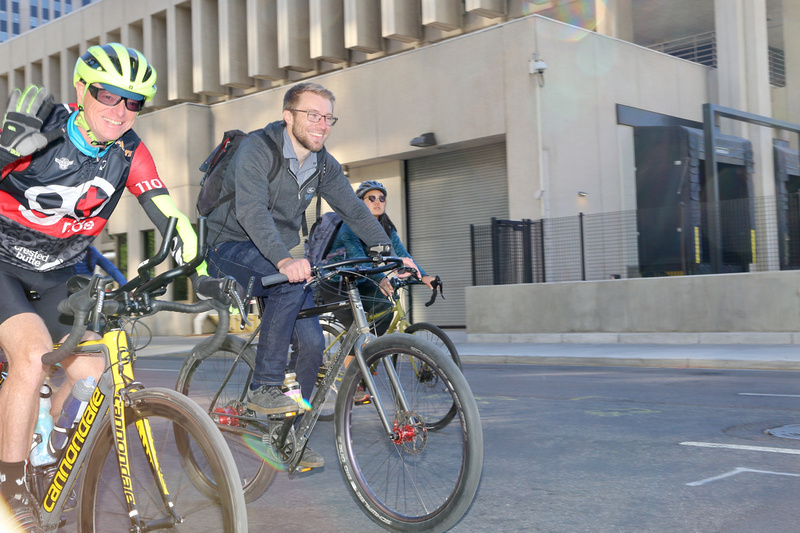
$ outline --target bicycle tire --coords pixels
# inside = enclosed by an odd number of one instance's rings
[[[182,364],[176,386],[177,391],[197,402],[221,432],[233,455],[245,499],[249,503],[260,497],[273,481],[277,471],[284,467],[271,448],[262,442],[263,431],[246,422],[242,425],[234,426],[231,419],[215,413],[216,408],[234,407],[242,414],[246,413],[246,403],[241,401],[247,391],[250,375],[255,365],[255,353],[252,346],[245,346],[245,340],[229,334],[216,352],[202,358],[193,353]],[[191,451],[177,434],[181,449],[186,453],[200,490],[209,495],[215,490],[213,482],[206,477],[203,462],[196,461]],[[223,380],[235,362],[236,366],[226,387],[220,391]],[[219,390],[219,397],[213,399]],[[241,357],[236,361],[239,352]]]
[[[354,364],[346,371],[336,404],[335,429],[337,456],[351,493],[369,518],[387,530],[420,532],[445,531],[459,521],[472,503],[480,481],[483,461],[483,437],[477,404],[465,378],[453,361],[429,342],[411,335],[396,333],[381,337],[367,345],[363,351],[367,365],[379,363],[373,376],[381,402],[391,423],[397,422],[401,430],[414,429],[405,435],[411,440],[397,444],[387,437],[375,405],[354,405],[353,395],[361,379],[360,367]],[[417,358],[417,364],[426,363],[447,385],[447,392],[456,403],[456,420],[441,430],[429,432],[423,421],[429,416],[424,399],[430,392],[415,377],[410,361]],[[399,407],[386,371],[387,363],[396,369],[411,411],[403,412]]]
[[[327,371],[330,363],[338,351],[346,331],[337,321],[321,321],[319,321],[322,328],[325,339],[325,349],[323,353],[322,365],[320,369],[320,379]],[[329,390],[327,397],[320,411],[319,420],[324,421],[331,421],[334,417],[336,399],[338,390],[341,384],[341,377],[343,374],[344,366],[339,375],[334,382]],[[316,386],[312,396],[316,393]]]
[[[224,439],[209,418],[195,403],[172,390],[160,388],[148,388],[130,393],[131,406],[125,408],[131,487],[141,521],[151,523],[170,516],[154,480],[154,475],[146,458],[152,450],[142,445],[138,435],[137,421],[149,420],[161,473],[166,483],[175,514],[183,519],[180,528],[189,531],[219,532],[226,531],[246,533],[248,529],[246,506],[242,490],[235,475],[235,465]],[[83,468],[84,474],[77,520],[78,531],[82,533],[97,533],[101,531],[128,531],[131,527],[115,449],[113,416],[104,421],[94,446],[88,456]],[[192,445],[197,454],[202,454],[215,481],[215,495],[212,500],[199,491],[187,478],[185,459],[177,448],[173,430],[175,426],[181,426],[192,440]],[[162,529],[168,529],[168,524],[161,524]]]
[[[429,323],[420,322],[422,323],[414,323],[405,329],[405,333],[411,334],[425,339],[431,342],[441,350],[445,355],[450,356],[459,368],[462,369],[460,358],[454,344],[447,334],[439,327]],[[426,421],[426,424],[429,429],[438,430],[448,425],[452,420],[456,413],[456,408],[454,402],[445,415],[437,420]],[[416,369],[417,378],[419,379],[432,389],[440,389],[446,385],[439,382],[435,373],[428,372],[423,369]],[[430,398],[435,399],[437,395]]]

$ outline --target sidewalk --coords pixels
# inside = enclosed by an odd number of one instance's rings
[[[800,370],[800,347],[796,344],[698,344],[645,344],[597,342],[592,343],[476,342],[469,341],[465,330],[448,330],[464,363],[493,363],[590,366],[627,366],[681,368],[706,368],[780,370]],[[185,356],[197,344],[209,336],[156,336],[146,348],[137,350],[142,357],[161,355]]]

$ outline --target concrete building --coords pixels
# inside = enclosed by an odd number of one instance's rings
[[[651,288],[663,283],[663,278],[472,287],[469,224],[487,224],[491,217],[532,220],[637,209],[634,129],[649,117],[703,125],[704,104],[709,103],[792,124],[800,123],[800,76],[800,0],[308,0],[145,0],[138,2],[102,0],[0,44],[0,94],[28,83],[44,84],[62,100],[72,99],[72,68],[79,54],[92,44],[118,41],[142,50],[159,71],[159,90],[153,103],[138,120],[135,128],[153,153],[161,175],[184,212],[193,214],[200,164],[227,128],[254,129],[278,118],[286,86],[299,80],[314,79],[337,94],[335,113],[339,118],[327,147],[347,169],[352,183],[375,178],[389,186],[389,211],[415,258],[429,271],[444,277],[446,300],[426,309],[422,292],[413,304],[414,319],[467,327],[469,333],[505,335],[532,332],[605,331],[609,329],[680,331],[680,320],[636,320],[652,316]],[[774,196],[773,138],[780,138],[797,150],[797,136],[790,131],[726,120],[722,132],[752,143],[754,196]],[[144,256],[151,229],[132,197],[126,198],[107,227],[114,242],[125,242],[129,276]],[[708,331],[734,328],[773,331],[800,323],[797,312],[791,324],[703,323]],[[600,317],[617,312],[622,298],[629,321],[575,320],[582,313]],[[698,289],[672,286],[666,294],[678,301],[690,305]],[[587,303],[587,285],[617,282],[604,297]],[[776,290],[782,299],[778,309],[798,309],[798,295]],[[189,333],[191,325],[159,321],[158,328]],[[768,273],[785,281],[798,282],[791,272]],[[751,270],[772,270],[769,264],[756,262]],[[737,275],[684,277],[708,280]],[[711,293],[713,306],[727,295]]]
[[[96,0],[0,0],[0,43],[27,32],[62,16],[70,13],[75,9],[89,4]]]

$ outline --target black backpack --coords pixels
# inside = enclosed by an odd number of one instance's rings
[[[327,212],[321,216],[317,218],[316,222],[312,225],[305,243],[305,258],[313,265],[320,265],[332,258],[343,253],[344,247],[335,250],[331,250],[332,244],[343,222],[339,215],[333,212]]]
[[[238,129],[225,131],[222,141],[213,150],[200,167],[200,171],[204,173],[200,183],[201,188],[197,201],[197,211],[200,216],[208,216],[211,212],[222,204],[231,200],[234,195],[233,191],[221,199],[220,196],[224,175],[233,155],[243,140],[247,138],[250,134],[254,134],[263,140],[273,153],[273,164],[268,177],[268,182],[272,181],[280,168],[280,154],[277,146],[274,141],[261,129],[246,133]]]

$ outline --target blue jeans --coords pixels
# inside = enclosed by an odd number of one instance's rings
[[[254,296],[261,298],[263,309],[253,382],[262,385],[275,386],[283,383],[290,343],[294,340],[295,350],[287,367],[295,371],[304,398],[309,399],[321,364],[324,347],[323,333],[317,316],[297,320],[297,314],[302,309],[314,307],[311,289],[304,289],[304,283],[283,283],[266,289],[261,286],[260,279],[264,276],[278,273],[278,269],[260,253],[252,242],[224,242],[209,249],[207,256],[208,271],[211,276],[231,275],[245,288],[251,276],[255,276]]]

